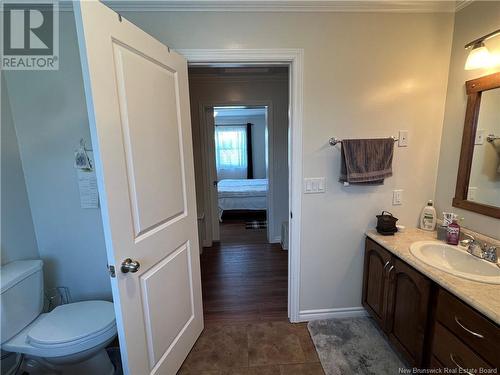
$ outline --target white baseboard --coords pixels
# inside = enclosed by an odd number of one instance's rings
[[[314,320],[325,319],[339,318],[358,317],[363,317],[368,316],[367,311],[362,307],[349,307],[347,308],[318,309],[312,310],[301,310],[299,313],[299,321],[302,322]]]
[[[272,239],[271,239],[270,243],[280,243],[281,241],[281,236],[277,236],[275,237]]]

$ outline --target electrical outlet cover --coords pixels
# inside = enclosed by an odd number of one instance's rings
[[[478,129],[476,132],[475,141],[475,145],[484,145],[485,133],[484,129]]]

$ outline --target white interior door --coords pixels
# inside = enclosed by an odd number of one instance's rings
[[[205,155],[206,157],[205,164],[207,180],[207,206],[209,206],[210,218],[211,241],[220,241],[220,227],[219,216],[218,193],[218,180],[215,157],[215,129],[214,106],[205,106],[204,109],[204,120],[203,120],[206,137],[207,149]]]
[[[75,2],[75,14],[93,147],[95,155],[101,205],[109,264],[115,266],[116,276],[111,279],[122,357],[126,373],[133,375],[158,374],[175,374],[203,329],[198,237],[197,233],[193,162],[186,60],[98,1]],[[133,260],[126,274],[120,267],[126,258]]]

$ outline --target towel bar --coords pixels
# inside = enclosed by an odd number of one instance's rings
[[[338,138],[334,137],[333,137],[329,139],[329,144],[332,146],[338,145],[337,144],[342,142],[342,140]],[[392,138],[394,142],[400,141],[398,140],[400,139],[393,136],[389,137]]]

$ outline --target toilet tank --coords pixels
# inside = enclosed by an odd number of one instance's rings
[[[37,318],[42,311],[43,307],[43,277],[42,266],[43,264],[41,260],[23,260],[4,264],[0,269],[1,301],[0,305],[1,313],[1,328],[0,335],[2,344],[17,334],[36,318]]]

